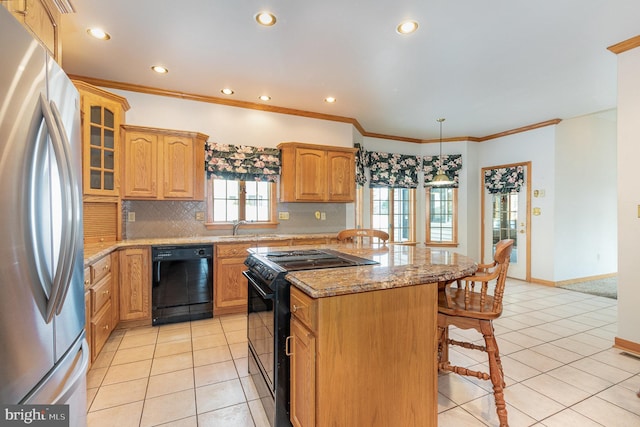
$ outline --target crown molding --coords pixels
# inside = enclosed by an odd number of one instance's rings
[[[304,117],[351,124],[365,137],[420,144],[439,143],[440,139],[423,139],[376,133],[366,131],[355,118],[326,114],[270,105],[197,94],[186,93],[153,87],[75,75],[69,75],[70,79],[83,81],[92,85],[96,86],[161,96],[172,97],[182,99],[230,106]],[[482,137],[464,136],[447,138],[443,138],[442,142],[481,142],[560,123],[562,119],[554,119],[517,128]]]
[[[619,54],[640,46],[640,35],[628,39],[613,45],[606,48],[615,54]]]

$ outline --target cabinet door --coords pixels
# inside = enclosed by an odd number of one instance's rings
[[[246,312],[247,307],[248,289],[247,279],[241,274],[247,268],[244,264],[245,256],[241,257],[229,258],[217,258],[214,270],[215,279],[214,298],[214,315],[217,316],[223,314]]]
[[[164,181],[163,194],[164,198],[178,198],[182,199],[194,197],[194,189],[195,167],[205,167],[201,164],[196,166],[194,160],[195,156],[193,139],[185,137],[167,135],[163,137],[163,158],[164,156],[163,173]]]
[[[124,153],[124,197],[149,198],[155,198],[157,195],[157,175],[158,153],[158,134],[135,132],[124,132],[124,142],[125,146]]]
[[[82,110],[83,158],[83,184],[84,194],[93,195],[119,196],[118,160],[118,135],[121,118],[121,110],[118,104],[104,99],[96,95],[82,92]]]
[[[148,248],[128,248],[120,251],[119,256],[120,286],[120,320],[132,320],[151,319],[150,300],[150,280],[151,276],[150,263],[150,254]]]
[[[315,416],[316,402],[315,385],[316,381],[315,372],[316,365],[315,360],[315,336],[292,315],[290,325],[291,335],[292,335],[290,363],[290,400],[290,419],[294,427],[302,427],[315,426]]]
[[[355,201],[355,161],[353,153],[343,152],[333,152],[329,151],[327,155],[328,187],[328,201]]]
[[[296,177],[295,182],[296,200],[305,201],[322,201],[326,199],[327,180],[326,161],[326,151],[313,149],[300,148],[296,148],[295,163]]]

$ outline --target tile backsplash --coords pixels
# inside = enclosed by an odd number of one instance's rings
[[[174,237],[188,237],[208,235],[231,235],[231,230],[207,230],[204,225],[204,221],[196,220],[196,212],[206,212],[206,203],[197,201],[123,201],[122,205],[123,213],[123,239],[159,238]],[[279,220],[278,228],[260,229],[246,229],[240,228],[238,234],[272,233],[293,234],[326,233],[337,232],[346,227],[346,204],[340,203],[278,203],[277,212],[289,212],[289,220]],[[317,211],[324,212],[326,219],[321,221],[314,216]],[[128,222],[129,213],[135,213],[135,222]]]

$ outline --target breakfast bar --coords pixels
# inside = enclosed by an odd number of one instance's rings
[[[437,426],[437,284],[472,274],[477,268],[475,262],[467,257],[445,250],[435,250],[420,246],[388,245],[360,247],[354,244],[327,245],[332,250],[348,255],[376,261],[375,265],[289,272],[285,277],[290,284],[290,335],[287,339],[286,351],[290,358],[290,419],[294,426],[398,425],[407,426]],[[260,252],[266,254],[279,248],[260,248]]]

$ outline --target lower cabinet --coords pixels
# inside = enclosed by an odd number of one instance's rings
[[[219,244],[215,245],[214,267],[214,316],[217,316],[226,314],[246,312],[247,307],[248,289],[247,279],[241,274],[246,268],[244,261],[248,255],[247,249],[255,245],[248,243],[243,243],[239,244]]]
[[[287,344],[290,357],[290,420],[295,427],[328,426],[418,425],[428,427],[437,426],[437,344],[436,339],[437,283],[319,298],[311,298],[295,287],[291,286],[291,334]]]
[[[315,378],[315,354],[316,350],[315,345],[315,337],[313,333],[294,317],[292,317],[290,328],[292,338],[295,349],[291,355],[290,363],[291,377],[291,383],[296,385],[291,388],[290,403],[290,419],[294,427],[309,426],[315,426],[315,387],[316,383]]]
[[[86,337],[90,347],[91,361],[95,361],[112,331],[117,326],[118,320],[113,310],[114,304],[113,299],[114,289],[117,289],[117,283],[115,283],[113,273],[115,254],[109,254],[91,264],[85,271],[85,307]]]
[[[139,320],[151,320],[151,301],[150,303],[151,282],[150,247],[146,246],[144,247],[132,247],[119,250],[120,304],[119,303],[120,317],[120,321]]]

